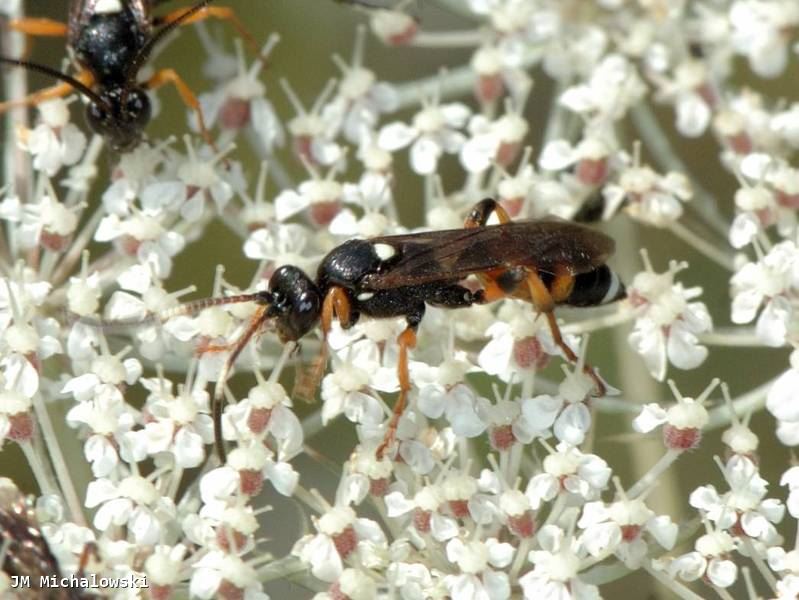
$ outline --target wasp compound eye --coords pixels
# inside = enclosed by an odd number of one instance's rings
[[[129,92],[124,109],[123,120],[131,126],[140,131],[146,126],[150,119],[152,110],[150,100],[146,92],[140,89],[134,89]]]

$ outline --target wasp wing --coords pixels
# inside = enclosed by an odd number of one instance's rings
[[[365,276],[360,285],[364,291],[396,288],[446,280],[456,281],[477,273],[522,266],[554,274],[565,272],[574,275],[590,271],[604,264],[613,252],[615,245],[612,239],[601,233],[567,221],[546,219],[531,221],[521,221],[476,228],[436,231],[372,238],[371,243],[390,245],[395,252],[382,271]]]

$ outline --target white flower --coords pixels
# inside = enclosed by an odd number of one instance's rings
[[[69,111],[67,103],[62,99],[54,99],[39,103],[38,108],[43,121],[32,130],[22,128],[18,129],[18,139],[20,146],[34,157],[33,162],[34,168],[41,171],[52,177],[65,165],[69,166],[77,163],[81,157],[86,146],[86,138],[79,128],[69,122]]]
[[[674,282],[674,276],[681,270],[687,267],[686,263],[670,262],[669,270],[660,274],[654,272],[647,258],[645,258],[647,269],[636,276],[628,287],[628,298],[637,315],[634,329],[629,338],[630,344],[643,358],[652,376],[661,381],[665,378],[668,362],[680,369],[690,369],[698,367],[705,359],[708,353],[707,348],[699,344],[697,335],[709,331],[712,326],[711,316],[703,302],[689,302],[703,293],[701,287],[684,288],[682,284]]]
[[[269,596],[262,592],[262,585],[258,579],[256,568],[246,563],[240,556],[220,551],[214,551],[206,554],[193,564],[194,569],[189,590],[190,596],[205,599],[216,598],[220,596],[220,587],[224,585],[224,589],[227,594],[235,594],[248,600],[268,600]]]
[[[399,388],[395,369],[384,366],[380,354],[380,347],[370,339],[362,339],[335,351],[337,359],[341,361],[335,367],[332,373],[325,376],[322,382],[321,396],[325,403],[323,407],[322,418],[325,423],[342,412],[352,421],[372,428],[382,423],[384,416],[383,408],[373,394],[368,393],[368,388],[373,387],[382,391],[394,392]],[[328,339],[331,344],[335,343],[332,337]]]
[[[591,76],[587,83],[581,83],[569,88],[561,95],[560,102],[569,109],[587,117],[595,117],[602,119],[618,120],[624,116],[629,108],[641,99],[645,93],[646,89],[634,67],[626,58],[619,54],[608,54],[591,72]]]
[[[430,534],[434,539],[442,542],[450,539],[458,535],[458,526],[456,520],[441,513],[446,502],[441,487],[435,484],[427,484],[416,492],[413,498],[408,498],[398,491],[392,491],[384,497],[387,513],[391,517],[397,517],[411,513],[413,528],[421,534]]]
[[[543,472],[534,476],[529,480],[525,492],[532,507],[537,509],[543,501],[552,501],[559,493],[565,493],[572,497],[575,502],[583,502],[597,499],[606,486],[612,472],[605,460],[596,455],[582,453],[579,449],[564,442],[559,442],[555,452],[549,452],[543,461]]]
[[[795,466],[788,469],[783,473],[780,481],[780,485],[787,485],[789,489],[789,492],[786,504],[789,513],[795,518],[799,517],[799,467]]]
[[[438,98],[424,103],[421,111],[414,116],[413,125],[409,126],[399,122],[393,122],[383,127],[378,134],[378,146],[392,152],[411,145],[411,165],[414,171],[421,175],[429,175],[436,170],[440,156],[444,153],[454,154],[460,150],[465,141],[464,135],[457,130],[463,127],[470,113],[468,107],[459,103],[439,104]]]
[[[788,43],[790,38],[783,33],[794,28],[799,24],[799,7],[789,1],[766,2],[758,0],[739,0],[731,4],[729,15],[732,31],[731,40],[736,51],[746,56],[753,70],[762,77],[776,77],[786,69],[788,58]]]
[[[551,332],[544,319],[537,318],[535,311],[531,310],[529,305],[509,302],[502,305],[496,319],[484,333],[492,339],[482,349],[477,360],[479,366],[488,374],[497,376],[505,382],[524,377],[529,373],[543,368],[548,364],[550,356],[561,355],[561,351],[552,339]],[[570,347],[576,339],[572,336],[566,336],[564,340]]]
[[[510,584],[506,573],[489,568],[489,564],[500,569],[509,565],[514,555],[514,547],[508,543],[501,543],[495,538],[489,538],[484,541],[480,540],[464,541],[460,538],[454,538],[447,543],[446,550],[448,560],[458,566],[461,574],[444,576],[444,582],[453,600],[471,600],[475,598],[484,598],[488,600],[505,600],[511,597]]]
[[[166,279],[171,272],[173,263],[171,259],[185,247],[185,240],[182,235],[164,226],[165,214],[157,212],[138,212],[127,218],[123,219],[114,214],[104,217],[99,224],[94,237],[95,241],[104,242],[113,240],[117,241],[122,252],[138,259],[139,264],[147,264],[159,279]]]
[[[476,115],[471,118],[468,127],[470,137],[460,150],[460,160],[466,170],[471,173],[480,173],[494,165],[507,166],[513,163],[517,156],[523,140],[528,130],[528,123],[516,112],[507,110],[504,115],[491,122],[482,115]]]
[[[413,362],[410,366],[411,376],[419,390],[417,404],[423,414],[434,419],[444,416],[452,426],[454,433],[460,437],[474,437],[481,434],[486,429],[486,424],[481,418],[478,411],[480,399],[471,388],[463,382],[466,373],[471,367],[462,356],[448,359],[435,368],[424,363]]]
[[[302,269],[309,268],[318,258],[304,255],[304,251],[309,242],[310,235],[307,228],[297,224],[271,222],[252,232],[244,244],[244,253],[248,258],[269,261],[277,268],[288,264],[297,266]]]
[[[236,70],[211,93],[201,94],[199,98],[206,126],[210,129],[217,122],[223,131],[236,132],[246,126],[251,126],[266,153],[271,154],[276,146],[282,146],[285,135],[280,121],[271,102],[266,97],[266,88],[259,78],[265,62],[276,41],[275,37],[270,37],[252,65],[248,68],[243,53],[237,52]],[[227,138],[223,136],[220,145],[224,146]]]
[[[174,546],[160,545],[153,547],[153,552],[146,560],[144,566],[144,570],[147,574],[152,584],[156,586],[172,586],[181,582],[184,576],[183,569],[183,564],[188,548],[183,544],[178,544]]]
[[[371,28],[374,34],[385,43],[389,45],[404,45],[410,43],[414,38],[418,30],[418,24],[413,17],[399,10],[392,10],[376,9],[370,11],[371,16],[370,23]]]
[[[646,532],[666,550],[671,550],[676,540],[679,527],[667,516],[658,516],[640,498],[632,499],[623,498],[613,503],[593,502],[584,505],[578,525],[583,531],[582,539],[586,549],[593,557],[601,557],[613,553],[630,569],[639,568],[649,552],[649,546],[642,536]]]
[[[347,64],[337,56],[333,58],[343,75],[339,83],[337,96],[325,106],[322,112],[322,118],[338,123],[346,139],[354,144],[359,144],[372,134],[382,113],[394,112],[398,103],[398,93],[392,85],[378,81],[375,73],[363,66],[365,38],[365,29],[359,28],[356,33],[351,63]]]
[[[649,167],[640,165],[637,156],[632,164],[620,172],[617,182],[607,184],[602,191],[605,201],[602,219],[609,219],[623,204],[625,211],[633,218],[657,227],[665,227],[682,217],[683,209],[682,203],[689,200],[693,194],[690,182],[684,174],[672,171],[662,176]]]
[[[344,560],[359,560],[366,563],[381,560],[378,552],[383,550],[386,543],[385,537],[377,524],[369,519],[357,518],[356,514],[350,507],[332,507],[319,518],[312,520],[318,533],[306,535],[295,543],[292,553],[309,565],[314,576],[324,581],[335,581],[342,575]],[[374,552],[373,556],[368,556],[368,552]]]
[[[5,355],[0,364],[2,368],[0,398],[0,442],[8,439],[18,442],[29,442],[34,433],[35,423],[32,407],[32,398],[37,392],[39,385],[39,378],[33,366],[22,355]]]
[[[672,577],[677,576],[686,581],[694,581],[705,576],[713,585],[723,588],[729,587],[736,581],[738,572],[737,564],[729,558],[736,547],[734,538],[724,531],[710,531],[695,541],[696,550],[679,556],[672,560],[668,567],[668,571]]]
[[[297,115],[289,121],[288,128],[292,136],[295,154],[303,161],[311,165],[335,165],[343,159],[344,151],[342,147],[334,141],[339,124],[335,119],[321,114],[321,110],[333,91],[334,86],[331,80],[317,98],[309,112],[305,109],[302,102],[287,82],[282,81],[283,88]]]
[[[315,177],[304,181],[299,185],[296,191],[290,189],[282,191],[275,199],[275,216],[280,221],[284,221],[299,213],[307,211],[309,217],[316,226],[327,226],[339,212],[343,191],[342,184],[334,180],[335,171],[331,170],[326,178]]]
[[[537,536],[541,549],[529,552],[529,561],[535,566],[519,579],[526,600],[536,600],[541,599],[552,600],[570,598],[577,600],[600,600],[599,590],[596,586],[585,583],[579,579],[580,562],[586,557],[586,551],[580,540],[566,535],[563,530],[554,525],[547,525],[541,529]]]
[[[762,306],[756,325],[756,334],[768,346],[780,346],[785,344],[789,326],[794,312],[790,297],[799,287],[799,250],[793,241],[783,241],[773,246],[769,252],[757,262],[748,262],[732,277],[731,282],[733,297],[731,318],[734,323],[747,323],[753,320]]]
[[[647,433],[662,425],[664,441],[668,449],[680,451],[694,448],[698,446],[701,439],[702,431],[709,421],[709,415],[703,405],[712,391],[718,384],[720,380],[714,379],[697,399],[682,396],[677,389],[673,381],[668,381],[677,402],[666,410],[656,403],[644,404],[640,414],[633,420],[633,429],[642,433]]]
[[[107,212],[122,217],[128,216],[133,209],[134,201],[147,186],[159,182],[155,172],[161,164],[165,161],[164,150],[172,141],[168,140],[152,147],[143,143],[121,156],[112,174],[112,181],[102,195],[103,205]]]
[[[356,569],[346,568],[336,582],[332,584],[327,592],[319,593],[313,596],[312,600],[337,600],[341,599],[354,600],[370,600],[378,597],[377,588],[377,584],[371,576],[362,570]]]
[[[713,485],[702,486],[693,491],[689,499],[691,505],[703,511],[709,521],[713,522],[718,530],[728,530],[735,535],[747,536],[771,546],[780,538],[774,525],[782,520],[785,508],[779,500],[766,498],[768,482],[760,476],[755,465],[749,458],[734,454],[729,460],[723,470],[724,475],[730,487],[730,491],[720,495]]]
[[[264,480],[270,481],[277,492],[284,496],[291,496],[294,492],[299,480],[299,475],[290,463],[279,459],[275,461],[275,455],[267,446],[260,441],[256,440],[243,441],[239,440],[239,446],[232,451],[227,458],[227,465],[236,470],[241,477],[240,490],[242,494],[252,497],[259,495]]]
[[[731,244],[736,248],[741,248],[755,240],[757,236],[768,227],[775,225],[778,233],[784,237],[791,237],[797,226],[796,208],[799,201],[799,171],[783,160],[766,153],[754,152],[744,156],[740,161],[740,172],[743,177],[742,186],[735,192],[735,204],[739,212],[733,221],[729,236]]]
[[[591,413],[586,403],[595,385],[594,380],[582,371],[582,359],[573,372],[563,368],[567,375],[558,388],[558,394],[554,396],[542,395],[522,400],[522,413],[527,423],[527,428],[536,432],[537,436],[546,437],[544,433],[550,426],[557,440],[573,445],[581,445],[592,424]]]
[[[140,383],[150,392],[145,409],[147,416],[144,431],[148,454],[153,455],[158,453],[169,452],[174,456],[175,466],[181,468],[190,468],[199,466],[205,458],[205,445],[213,442],[213,424],[209,414],[208,393],[202,389],[189,390],[182,388],[177,396],[172,395],[172,384],[162,378],[143,378]]]
[[[705,62],[688,58],[673,67],[673,80],[663,79],[659,81],[659,98],[674,104],[676,113],[676,129],[686,137],[697,137],[703,134],[710,122],[711,116],[711,106],[708,101],[714,99],[713,90],[708,79],[708,69]]]
[[[238,434],[234,438],[238,440],[251,438],[266,441],[266,436],[271,435],[270,444],[273,440],[279,461],[288,461],[301,451],[303,442],[302,428],[297,417],[291,408],[292,402],[280,384],[264,380],[256,370],[258,385],[250,389],[247,397],[228,409],[225,414],[226,419],[232,424]]]
[[[89,483],[86,495],[86,507],[91,508],[99,507],[94,517],[93,524],[99,530],[104,532],[113,526],[125,526],[132,541],[137,544],[152,545],[159,541],[163,526],[175,518],[175,506],[171,499],[162,495],[153,484],[142,477],[131,475],[116,483],[109,479],[101,478]]]

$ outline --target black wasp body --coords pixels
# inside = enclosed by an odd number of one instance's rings
[[[159,17],[152,16],[153,0],[121,0],[103,3],[99,0],[71,0],[67,24],[41,18],[12,19],[7,27],[32,36],[58,36],[67,38],[67,48],[78,71],[73,77],[48,66],[0,56],[0,62],[35,70],[60,80],[58,85],[36,92],[22,99],[0,103],[0,112],[16,105],[32,105],[77,91],[87,98],[86,117],[91,130],[102,136],[116,152],[129,151],[138,144],[151,117],[151,107],[147,91],[168,84],[173,84],[186,105],[196,112],[201,133],[208,143],[213,145],[205,125],[200,105],[195,95],[175,71],[169,68],[157,70],[147,81],[138,82],[139,72],[148,59],[154,46],[176,27],[211,17],[228,20],[252,47],[256,45],[230,8],[210,5],[213,0],[202,0],[187,8],[178,9]]]
[[[134,82],[140,65],[137,58],[144,52],[152,35],[152,25],[149,0],[137,0],[130,2],[122,2],[118,11],[101,13],[94,10],[94,3],[87,0],[74,3],[70,14],[68,44],[82,73],[88,73],[91,77],[91,83],[101,102],[92,101],[87,105],[86,114],[87,122],[93,131],[105,137],[113,148],[120,151],[128,150],[138,144],[144,128],[151,118],[151,108],[145,87]]]
[[[605,263],[613,249],[613,241],[608,237],[578,225],[558,220],[508,222],[490,226],[485,225],[488,215],[499,208],[493,200],[485,200],[475,207],[465,229],[427,232],[348,241],[335,248],[321,260],[315,282],[296,267],[284,266],[276,270],[260,302],[270,305],[269,317],[273,318],[282,341],[296,341],[312,329],[323,315],[324,299],[338,293],[348,314],[335,314],[344,327],[352,327],[362,314],[372,318],[405,317],[410,328],[419,324],[427,305],[449,308],[461,308],[493,301],[505,296],[530,300],[544,311],[551,311],[552,305],[595,306],[624,297],[624,287]],[[526,280],[532,273],[540,279],[551,298],[532,297]],[[474,291],[462,283],[469,275],[476,275],[485,287]]]
[[[614,250],[614,242],[611,238],[582,226],[561,220],[545,220],[512,222],[494,200],[486,199],[475,206],[462,229],[407,234],[348,241],[333,249],[320,263],[315,281],[298,268],[289,265],[278,268],[271,277],[267,290],[250,297],[262,306],[246,335],[235,345],[234,356],[263,322],[272,321],[282,342],[297,341],[320,324],[326,336],[335,317],[345,329],[351,327],[363,316],[377,319],[403,317],[407,327],[398,338],[399,348],[398,373],[401,391],[384,441],[377,452],[381,457],[393,437],[398,420],[404,409],[410,387],[406,352],[416,344],[416,331],[428,305],[452,309],[491,302],[506,297],[526,300],[547,317],[553,339],[570,361],[577,362],[577,356],[562,339],[553,311],[555,305],[596,306],[625,297],[625,288],[605,263]],[[589,366],[585,370],[594,379],[598,395],[604,394],[604,384]],[[467,287],[464,280],[474,276],[479,288]],[[487,225],[490,214],[499,216],[500,224]]]
[[[213,408],[217,452],[224,463],[225,452],[221,425],[222,403],[225,381],[239,354],[251,339],[271,323],[282,343],[296,342],[318,326],[326,338],[335,319],[346,329],[352,327],[362,316],[377,319],[403,317],[407,326],[398,338],[399,351],[397,367],[400,391],[385,437],[376,454],[381,457],[391,443],[411,386],[408,365],[408,351],[416,345],[416,332],[428,305],[456,309],[512,297],[531,302],[537,311],[546,316],[553,339],[569,361],[577,362],[577,356],[563,340],[553,312],[556,305],[594,306],[624,298],[626,289],[605,263],[615,249],[613,239],[578,224],[560,220],[539,220],[512,222],[495,200],[486,199],[475,205],[462,229],[405,234],[346,241],[329,252],[320,263],[315,280],[292,264],[279,267],[271,276],[266,291],[194,301],[152,317],[159,320],[197,312],[207,307],[254,301],[258,307],[241,336],[230,344],[206,346],[204,352],[229,351],[215,388]],[[605,385],[587,364],[583,370],[593,378],[597,395],[604,395]],[[317,383],[326,362],[327,346],[324,342],[313,382]],[[487,225],[490,215],[497,214],[499,225]]]

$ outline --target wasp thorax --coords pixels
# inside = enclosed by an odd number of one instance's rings
[[[273,298],[268,314],[276,319],[275,324],[278,335],[282,341],[291,341],[299,339],[315,326],[319,318],[321,310],[321,295],[315,283],[299,268],[288,265],[277,269],[269,280],[269,292]]]

